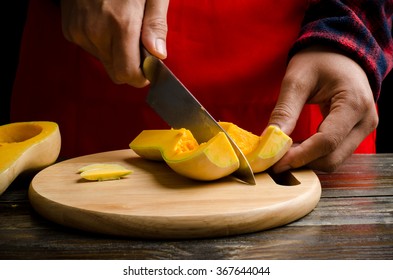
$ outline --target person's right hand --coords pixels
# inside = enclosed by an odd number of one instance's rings
[[[65,38],[81,47],[99,59],[103,64],[112,80],[118,84],[127,84],[137,87],[143,87],[149,84],[140,67],[140,42],[152,54],[162,59],[166,58],[167,13],[169,0],[65,0],[61,1],[62,27]]]

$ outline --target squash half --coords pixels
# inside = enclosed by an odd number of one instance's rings
[[[176,172],[189,178],[206,181],[218,179],[226,176],[236,171],[239,167],[239,161],[228,139],[225,134],[221,132],[207,142],[203,143],[199,145],[189,130],[183,129],[173,129],[169,130],[144,130],[130,143],[130,147],[135,153],[144,158],[152,160],[163,160]]]
[[[0,126],[0,194],[2,194],[18,175],[25,171],[38,170],[50,165],[55,162],[59,154],[61,146],[61,138],[59,128],[57,124],[53,122],[19,122]]]

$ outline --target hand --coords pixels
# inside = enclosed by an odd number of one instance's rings
[[[147,50],[154,55],[162,59],[166,58],[166,44],[167,24],[166,19],[169,0],[63,0],[61,4],[63,33],[68,40],[78,45],[99,59],[103,64],[112,80],[118,84],[126,83],[136,87],[144,87],[149,83],[144,76],[140,66],[140,44],[141,40]]]
[[[319,104],[323,116],[323,120],[318,129],[317,133],[298,145],[294,145],[273,168],[273,172],[281,172],[291,168],[306,166],[316,170],[331,172],[337,169],[354,151],[364,138],[376,128],[378,121],[378,117],[371,89],[366,74],[358,64],[348,57],[338,52],[324,47],[313,47],[302,51],[292,57],[288,65],[276,106],[272,113],[269,123],[279,126],[285,133],[289,134],[293,131],[300,113],[305,103]]]

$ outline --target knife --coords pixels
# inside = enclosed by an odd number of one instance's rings
[[[206,142],[212,138],[219,132],[224,132],[229,140],[239,160],[239,169],[232,174],[238,179],[244,182],[252,185],[256,184],[255,178],[251,168],[245,156],[233,140],[219,124],[214,119],[200,103],[169,69],[160,59],[150,54],[147,50],[142,47],[141,49],[143,65],[142,65],[143,71],[146,77],[150,82],[150,87],[146,101],[165,122],[171,127],[176,129],[185,128],[191,131],[196,140],[200,143]]]

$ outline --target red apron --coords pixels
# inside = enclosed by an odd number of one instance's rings
[[[171,69],[217,120],[232,122],[256,134],[260,134],[266,125],[277,98],[286,66],[287,53],[296,38],[306,6],[306,0],[288,1],[235,0],[229,1],[195,0],[171,0],[168,13],[169,34],[167,39],[168,57],[166,63]],[[114,85],[99,62],[80,48],[65,40],[62,33],[59,9],[48,0],[31,0],[21,48],[20,62],[13,91],[11,114],[12,121],[48,120],[59,123],[62,139],[61,157],[71,157],[103,151],[128,148],[129,142],[144,129],[167,128],[165,124],[144,102],[148,88],[136,89],[127,85]],[[321,118],[316,106],[306,105],[297,126],[291,137],[297,142],[304,140],[315,132]],[[375,153],[375,132],[362,143],[357,152]]]

